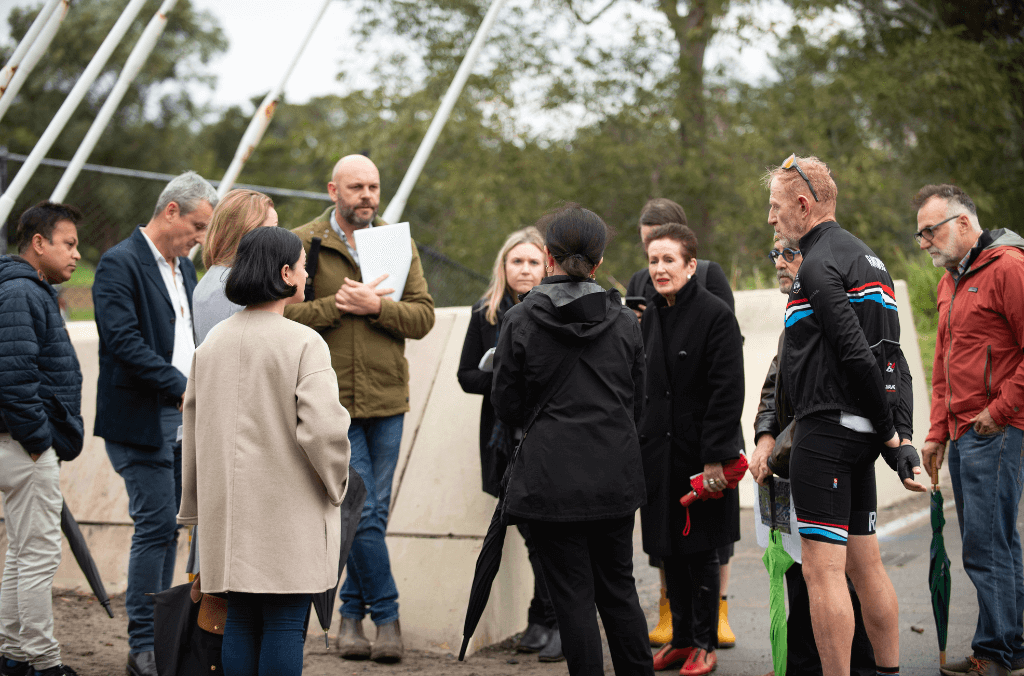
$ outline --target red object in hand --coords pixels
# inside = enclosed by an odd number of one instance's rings
[[[684,536],[689,535],[690,527],[689,506],[697,500],[718,499],[724,497],[724,490],[711,492],[705,485],[703,472],[691,477],[690,481],[692,490],[680,499],[681,504],[686,508],[686,524],[683,531]],[[745,455],[741,454],[738,458],[723,463],[723,471],[728,489],[736,488],[748,469],[748,463]]]

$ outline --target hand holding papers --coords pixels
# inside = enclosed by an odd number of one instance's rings
[[[380,282],[385,274],[387,282],[382,285],[393,290],[387,294],[392,300],[399,301],[402,297],[412,261],[412,242],[408,222],[402,223],[359,229],[354,232],[355,245],[358,252],[363,281],[369,283],[371,279]]]

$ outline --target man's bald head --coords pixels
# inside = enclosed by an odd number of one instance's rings
[[[379,178],[379,172],[375,164],[366,155],[357,154],[345,156],[338,160],[334,166],[332,173],[332,180],[337,182],[339,173],[343,171],[349,172],[357,170],[371,171],[376,172]]]
[[[340,225],[344,228],[346,223],[354,229],[365,227],[371,223],[376,215],[380,200],[380,183],[379,172],[375,164],[368,158],[362,155],[349,155],[340,159],[335,165],[332,174],[332,181],[328,183],[328,191],[336,206],[336,217]]]

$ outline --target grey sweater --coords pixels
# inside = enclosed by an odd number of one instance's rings
[[[203,342],[212,328],[222,321],[230,317],[244,307],[228,300],[224,292],[226,279],[231,268],[214,264],[206,273],[195,288],[193,295],[193,322],[197,347]]]

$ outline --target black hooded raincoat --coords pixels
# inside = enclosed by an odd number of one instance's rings
[[[575,282],[565,275],[546,278],[506,313],[495,355],[491,399],[500,418],[513,427],[523,427],[565,354],[581,341],[587,344],[568,376],[554,392],[525,439],[517,464],[513,467],[506,497],[506,511],[513,521],[530,520],[568,522],[617,518],[632,515],[646,500],[636,422],[641,416],[645,373],[645,359],[640,327],[632,311],[621,304],[620,294],[589,281]]]

